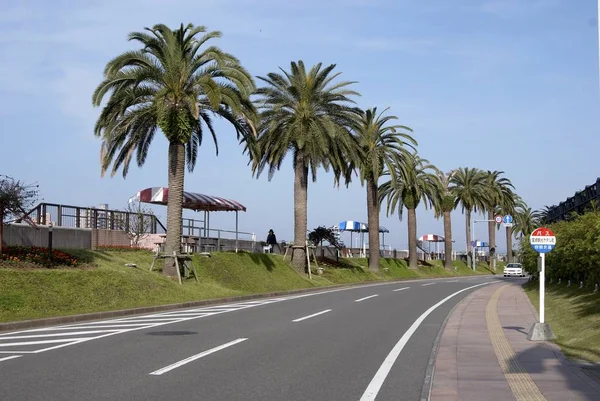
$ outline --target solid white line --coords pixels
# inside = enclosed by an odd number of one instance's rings
[[[204,313],[182,313],[170,315],[168,316],[175,318],[181,318],[196,317],[200,317],[210,312],[206,312]]]
[[[22,354],[29,354],[36,353],[33,351],[11,350],[9,351],[0,351],[0,354],[13,354],[17,353]]]
[[[13,346],[30,345],[49,344],[54,343],[60,343],[77,341],[83,339],[81,338],[71,338],[69,339],[60,339],[48,340],[38,341],[20,342],[4,343],[0,343],[0,347],[9,347]],[[89,337],[92,338],[96,338],[94,337]]]
[[[291,321],[294,322],[298,322],[314,317],[322,314],[327,313],[331,311],[331,309],[329,309],[316,313],[300,318]]]
[[[426,286],[433,285],[436,283],[425,283],[427,284],[422,284],[422,286]]]
[[[110,332],[110,330],[92,330],[90,331],[86,331],[72,332],[62,333],[44,334],[28,335],[16,336],[0,337],[0,340],[10,339],[14,340],[15,339],[42,338],[50,337],[69,336],[75,335],[96,334]]]
[[[152,323],[157,322],[155,323],[171,321],[176,322],[174,321],[179,320],[175,317],[164,317],[158,318],[152,317],[154,318],[142,319],[137,318],[135,319],[125,319],[117,321],[120,323],[129,324],[127,325],[134,323]]]
[[[361,301],[375,297],[379,296],[377,295],[379,294],[374,294],[376,295],[373,295],[362,298],[356,300],[353,302],[361,302]]]
[[[0,358],[0,362],[1,362],[17,358],[21,357],[21,355],[15,355],[13,356],[6,357],[4,358]]]
[[[190,357],[163,368],[150,373],[150,375],[161,375],[172,370],[198,359],[218,351],[234,345],[247,340],[247,338],[241,338],[222,345],[203,352]]]
[[[360,399],[360,401],[374,400],[376,397],[392,367],[404,347],[408,341],[428,315],[441,305],[453,297],[463,292],[473,288],[488,284],[493,282],[485,282],[487,283],[478,284],[458,291],[446,297],[425,311],[409,328],[400,339],[387,356]]]
[[[411,288],[409,287],[404,287],[402,288],[401,288],[393,290],[395,292],[405,290]]]
[[[122,323],[124,324],[104,325],[91,325],[71,326],[67,326],[53,327],[47,328],[43,331],[52,331],[67,330],[80,329],[78,330],[85,329],[97,329],[101,328],[114,329],[117,331],[120,331],[124,329],[131,328],[137,326],[141,328],[145,327],[150,325],[148,323],[144,324],[140,323]],[[164,322],[156,322],[158,325]]]

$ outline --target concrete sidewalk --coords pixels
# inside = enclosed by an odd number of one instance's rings
[[[472,293],[459,304],[450,317],[442,335],[436,359],[430,396],[430,401],[477,401],[510,400],[587,401],[600,400],[600,383],[584,372],[582,368],[566,359],[555,344],[548,342],[533,342],[525,339],[532,324],[537,321],[537,313],[521,287],[522,280],[491,285]]]

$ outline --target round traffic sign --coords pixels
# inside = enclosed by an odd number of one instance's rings
[[[541,227],[533,231],[530,236],[530,244],[535,251],[541,253],[548,253],[553,249],[556,244],[556,238],[553,232],[549,229],[545,227]]]
[[[495,216],[495,221],[497,224],[501,224],[503,221],[503,216],[499,215]]]
[[[505,215],[503,219],[503,222],[506,224],[512,224],[513,220],[513,217],[510,215]]]

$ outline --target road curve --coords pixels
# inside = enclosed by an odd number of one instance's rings
[[[0,334],[0,400],[25,400],[250,400],[419,400],[428,361],[435,338],[447,314],[462,299],[477,288],[500,279],[487,276],[383,283],[304,294],[218,305],[146,315],[13,332]]]

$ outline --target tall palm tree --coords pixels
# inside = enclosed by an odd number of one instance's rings
[[[269,180],[280,167],[290,150],[292,154],[294,171],[294,244],[303,247],[306,241],[307,223],[307,197],[308,177],[310,171],[313,182],[316,181],[318,168],[323,167],[326,171],[332,168],[337,184],[342,176],[349,182],[351,173],[347,161],[355,158],[358,151],[357,143],[351,132],[356,125],[362,111],[354,106],[351,97],[360,95],[347,87],[354,82],[333,82],[341,73],[332,73],[335,67],[334,63],[324,68],[320,62],[307,71],[303,62],[292,62],[289,73],[281,69],[282,73],[270,73],[265,77],[258,78],[267,85],[258,89],[258,104],[261,120],[258,139],[253,157],[253,171],[257,178],[268,165]],[[293,253],[292,264],[298,271],[305,272],[307,265],[305,252],[301,249]]]
[[[206,132],[210,133],[218,153],[216,133],[213,128],[211,116],[220,116],[231,124],[242,139],[251,135],[255,112],[249,97],[256,88],[252,78],[235,57],[214,46],[207,46],[208,42],[221,36],[219,32],[208,32],[204,26],[182,25],[174,30],[160,24],[144,30],[148,32],[131,32],[128,39],[138,42],[143,48],[122,53],[107,63],[104,72],[104,79],[97,87],[92,98],[94,106],[100,106],[106,95],[108,100],[96,122],[95,135],[102,138],[101,155],[101,170],[103,175],[112,164],[112,177],[120,168],[125,178],[132,158],[140,166],[144,165],[152,139],[159,128],[169,142],[168,153],[168,193],[166,253],[180,250],[182,223],[182,207],[185,165],[191,173],[196,165],[198,149]],[[164,271],[165,275],[176,276],[175,263],[167,259]]]
[[[513,216],[513,225],[505,227],[506,232],[507,254],[507,262],[510,263],[513,261],[513,254],[512,241],[515,230],[516,220],[516,216],[518,212],[519,208],[527,208],[527,206],[523,200],[515,193],[511,193],[511,195],[504,198],[501,205],[500,204],[502,210],[506,211],[506,213]]]
[[[512,190],[514,187],[508,178],[502,177],[503,171],[491,171],[484,172],[488,195],[485,201],[485,207],[488,217],[488,224],[489,252],[490,266],[494,272],[496,271],[495,258],[496,239],[495,238],[496,230],[499,226],[494,220],[495,215],[498,211],[500,206],[508,196],[509,199],[512,195]]]
[[[540,224],[542,217],[539,211],[534,211],[523,202],[521,201],[517,207],[514,220],[515,222],[513,232],[517,237],[521,237],[529,235],[537,228],[542,224]]]
[[[414,153],[397,161],[391,171],[387,171],[383,174],[390,176],[390,180],[382,184],[379,188],[380,201],[385,198],[387,203],[387,214],[397,212],[400,219],[402,219],[403,209],[407,208],[408,221],[409,263],[409,267],[415,270],[418,266],[417,247],[417,232],[416,209],[422,201],[427,209],[432,204],[437,189],[436,176],[438,170],[425,159]]]
[[[550,217],[550,213],[553,209],[557,207],[556,205],[549,206],[545,205],[542,210],[537,210],[536,212],[539,218],[539,222],[541,226],[542,225],[548,224]]]
[[[447,173],[440,171],[437,172],[437,189],[434,193],[434,203],[435,216],[436,218],[443,217],[444,231],[444,267],[448,269],[452,269],[452,239],[451,216],[451,211],[455,209],[455,203],[456,197],[453,191],[453,186],[451,180],[456,173],[455,169]]]
[[[457,169],[451,180],[453,192],[456,197],[455,202],[455,206],[461,205],[462,211],[465,215],[466,244],[467,250],[467,258],[471,258],[471,214],[485,209],[487,194],[485,175],[482,171],[476,168],[462,167]],[[475,266],[475,261],[471,260],[471,267]]]
[[[364,112],[355,131],[355,135],[360,149],[358,157],[349,164],[351,169],[358,168],[362,184],[366,183],[367,193],[367,204],[369,239],[369,270],[374,271],[379,271],[379,217],[380,209],[378,183],[385,169],[392,172],[394,164],[404,157],[411,156],[407,147],[414,149],[417,143],[407,132],[412,132],[411,128],[401,125],[389,125],[389,121],[396,120],[396,116],[383,116],[387,108],[378,114],[377,107]]]

